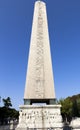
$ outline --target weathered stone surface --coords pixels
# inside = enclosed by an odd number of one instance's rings
[[[71,121],[70,125],[73,129],[74,130],[80,130],[80,118],[75,118]]]
[[[50,128],[53,128],[57,130],[62,130],[63,125],[62,123],[62,119],[61,115],[60,110],[61,105],[47,105],[43,106],[35,105],[22,105],[24,106],[20,106],[20,110],[19,123],[17,129],[21,128],[23,129],[30,128],[28,129],[33,128],[39,129],[37,128],[41,129],[42,128],[48,128],[46,129]]]
[[[53,77],[53,73],[51,60],[50,47],[49,37],[48,30],[47,19],[46,10],[46,6],[44,2],[40,1],[36,1],[35,4],[34,14],[33,21],[32,30],[30,46],[29,56],[27,72],[26,82],[25,89],[24,99],[54,99],[55,97],[54,82]]]

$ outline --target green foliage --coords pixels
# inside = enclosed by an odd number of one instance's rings
[[[69,122],[71,120],[72,114],[72,103],[70,99],[68,98],[64,99],[60,99],[59,102],[62,106],[61,111],[62,116],[64,121],[67,119]]]
[[[63,117],[64,122],[66,119],[69,121],[73,118],[71,117],[80,117],[80,94],[76,95],[75,95],[71,97],[67,97],[66,99],[61,99],[57,102],[60,103],[62,105],[61,112],[61,113]]]
[[[73,111],[72,116],[75,117],[80,117],[80,94],[76,95],[75,95],[71,97],[70,98],[71,102],[72,100],[73,105],[73,107],[72,105]]]
[[[76,98],[73,102],[72,111],[73,109],[72,116],[74,117],[78,117],[79,115],[78,106]]]
[[[11,105],[12,107],[12,105],[10,97],[5,98],[7,99],[3,99],[3,103],[5,107],[9,108]]]
[[[18,119],[19,115],[19,112],[16,110],[11,108],[5,107],[0,107],[0,120],[1,124],[3,124],[3,122],[7,121],[6,122],[9,120],[14,119]]]
[[[5,98],[7,99],[2,99],[3,101],[4,106],[2,107],[0,107],[0,124],[3,124],[5,122],[6,125],[8,122],[9,121],[12,119],[18,119],[19,115],[19,112],[16,110],[12,108],[9,107],[12,106],[11,99],[10,97]]]
[[[69,115],[71,115],[72,111],[72,103],[70,99],[69,98],[65,98],[67,99],[64,99],[64,103],[62,105],[62,113],[66,113],[64,114],[68,116]]]
[[[80,117],[80,98],[77,99],[77,104],[79,115]]]
[[[18,118],[19,112],[17,110],[9,108],[3,107],[1,107],[0,110],[0,118]]]

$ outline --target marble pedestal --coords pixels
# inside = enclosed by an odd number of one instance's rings
[[[40,105],[22,105],[24,106],[20,106],[20,112],[19,119],[19,123],[16,129],[17,130],[32,130],[34,129],[39,130],[37,129],[41,130],[39,129],[43,130],[41,129],[47,130],[51,129],[56,130],[63,130],[63,126],[62,119],[60,111],[61,105],[42,105],[44,106]]]

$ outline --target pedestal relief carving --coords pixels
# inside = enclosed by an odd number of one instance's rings
[[[49,105],[41,106],[37,105],[39,106],[33,106],[35,105],[32,106],[28,105],[30,106],[25,105],[27,106],[22,106],[20,107],[21,111],[20,109],[19,123],[20,125],[21,123],[24,129],[25,123],[26,125],[26,129],[28,126],[29,130],[31,128],[38,128],[36,129],[41,128],[48,128],[46,129],[50,128],[53,128],[57,130],[60,129],[58,130],[62,130],[63,125],[62,123],[62,119],[60,111],[60,107],[62,106],[58,105]],[[18,129],[19,127],[19,126],[18,124]]]

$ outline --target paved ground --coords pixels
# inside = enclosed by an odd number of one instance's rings
[[[63,130],[72,130],[69,126],[65,125],[67,126],[64,126]]]
[[[10,126],[8,125],[3,126],[5,125],[1,126],[0,125],[0,130],[10,130]],[[64,130],[73,130],[67,125],[65,125],[63,129]],[[15,130],[16,125],[15,124],[13,130]]]

